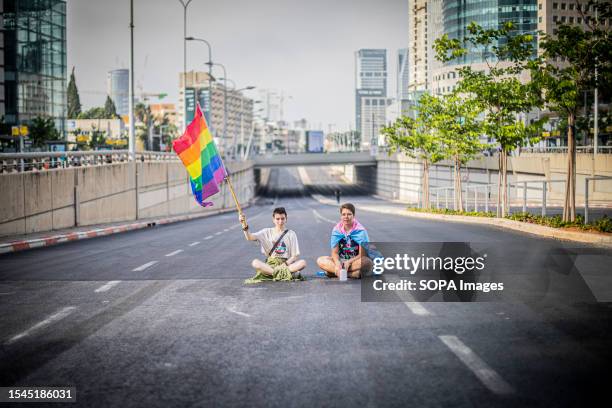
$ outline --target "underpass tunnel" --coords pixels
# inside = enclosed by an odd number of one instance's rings
[[[376,190],[376,166],[334,165],[329,166],[302,166],[264,167],[255,169],[255,177],[258,195],[265,197],[290,197],[317,194],[328,196],[334,196],[339,189],[341,196],[362,196],[374,194]]]

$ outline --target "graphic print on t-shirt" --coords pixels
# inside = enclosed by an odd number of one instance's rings
[[[281,241],[277,246],[273,253],[275,257],[282,258],[287,258],[287,249],[286,245],[284,241]]]
[[[341,238],[338,244],[339,248],[339,257],[342,259],[350,259],[357,256],[359,252],[359,244],[348,236],[348,237]]]

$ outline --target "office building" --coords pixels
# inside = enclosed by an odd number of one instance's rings
[[[121,116],[129,115],[129,69],[117,69],[108,72],[107,77],[107,93],[113,101],[115,105],[117,114]]]
[[[398,100],[405,100],[409,99],[409,79],[410,74],[408,56],[408,49],[407,48],[403,49],[399,49],[397,56],[397,74],[396,85],[397,83],[396,98]]]
[[[513,22],[516,26],[516,33],[529,33],[534,34],[534,44],[537,27],[537,10],[538,6],[536,0],[449,0],[445,1],[431,0],[428,8],[429,12],[430,51],[433,55],[433,41],[446,33],[450,38],[462,40],[469,34],[465,28],[473,21],[485,29],[499,29],[507,22]],[[465,56],[446,63],[432,59],[429,69],[429,88],[433,94],[443,94],[451,92],[459,79],[455,69],[468,64],[475,70],[488,70],[485,60],[494,61],[490,50],[482,48],[476,52],[471,52]]]
[[[3,57],[3,99],[5,122],[9,125],[28,125],[35,117],[50,117],[54,119],[57,130],[64,136],[67,104],[66,99],[67,74],[66,65],[66,2],[61,0],[4,0],[2,13],[3,23],[3,47],[2,51]]]
[[[385,112],[386,106],[391,102],[387,97],[387,72],[386,49],[360,49],[355,54],[355,95],[356,117],[356,127],[359,131],[361,136],[361,148],[367,150],[371,145],[376,144],[376,139],[380,129],[386,124]]]
[[[253,130],[253,100],[230,88],[225,88],[221,81],[209,81],[209,75],[205,72],[190,71],[186,73],[187,113],[187,123],[192,120],[195,110],[195,103],[198,102],[207,118],[210,129],[218,144],[218,148],[226,152],[232,149],[238,154],[242,154],[246,149],[250,135]],[[185,110],[185,98],[183,92],[183,73],[179,73],[179,93],[178,114],[181,121]],[[227,120],[224,118],[227,108]],[[224,102],[227,95],[227,104]],[[211,95],[209,104],[209,91]]]

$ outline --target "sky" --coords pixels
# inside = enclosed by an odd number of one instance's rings
[[[187,35],[205,39],[211,44],[213,61],[225,64],[228,77],[235,82],[237,87],[255,86],[256,90],[246,91],[248,96],[258,99],[257,89],[270,89],[285,93],[284,119],[290,121],[306,118],[313,127],[336,130],[354,128],[355,114],[354,97],[355,51],[362,48],[387,48],[388,80],[388,97],[395,97],[395,80],[398,49],[408,47],[408,0],[192,0],[187,10]],[[106,79],[108,70],[129,67],[130,38],[129,25],[129,0],[67,0],[67,54],[68,72],[75,66],[75,76],[83,107],[102,106],[106,97]],[[179,89],[179,74],[183,69],[183,7],[178,0],[134,0],[134,56],[135,92],[168,93],[162,102],[177,102]],[[187,70],[207,71],[208,50],[202,42],[187,42]],[[222,72],[213,72],[215,76],[222,77]]]

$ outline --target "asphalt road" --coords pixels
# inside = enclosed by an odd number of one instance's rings
[[[244,240],[234,213],[0,256],[0,386],[74,386],[77,390],[77,407],[149,407],[270,406],[563,407],[594,406],[599,396],[607,399],[611,378],[608,367],[612,356],[612,309],[609,303],[558,301],[545,304],[516,302],[492,303],[362,302],[360,281],[341,282],[316,276],[315,258],[328,252],[329,234],[338,209],[323,205],[299,192],[300,181],[293,170],[275,170],[272,181],[278,188],[275,204],[284,206],[289,213],[289,227],[297,232],[301,251],[308,264],[305,282],[244,285],[243,280],[251,276],[250,260],[261,255],[256,244]],[[490,227],[431,221],[361,212],[356,213],[374,241],[419,242],[458,241],[485,242],[508,251],[508,259],[515,260],[565,244]],[[271,226],[272,196],[245,211],[252,230]],[[612,251],[587,247],[596,257],[595,271],[608,272]]]

